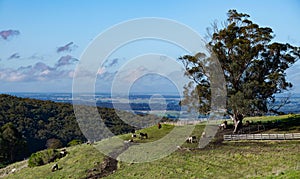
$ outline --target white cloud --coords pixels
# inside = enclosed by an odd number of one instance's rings
[[[56,64],[52,67],[42,62],[38,62],[33,65],[26,66],[22,66],[16,69],[10,68],[3,68],[5,67],[0,68],[0,81],[14,82],[31,81],[48,81],[60,79],[68,79],[73,77],[74,75],[74,69],[72,68],[66,69],[68,68],[61,68],[64,66],[71,65],[78,61],[77,59],[71,56],[67,55],[60,58]]]

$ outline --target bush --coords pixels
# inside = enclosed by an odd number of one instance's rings
[[[63,145],[61,141],[59,139],[51,138],[52,139],[48,139],[46,143],[46,147],[49,149],[57,149],[63,147]]]
[[[80,140],[75,139],[71,141],[66,145],[70,146],[73,146],[78,145],[84,143]]]
[[[4,168],[8,165],[4,163],[0,163],[0,169],[3,168]]]
[[[28,162],[28,166],[31,167],[39,166],[47,164],[56,160],[56,159],[60,158],[60,152],[54,149],[49,149],[47,150],[42,151],[35,153],[33,153],[30,157]]]

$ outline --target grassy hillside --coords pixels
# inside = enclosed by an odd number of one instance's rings
[[[73,105],[65,103],[58,103],[51,101],[47,101],[25,98],[21,98],[9,95],[1,94],[0,95],[0,168],[8,164],[22,159],[28,157],[32,153],[46,148],[47,141],[53,139],[59,140],[64,147],[71,141],[75,139],[86,141],[86,136],[83,135],[83,132],[87,132],[90,128],[95,128],[95,122],[102,121],[116,135],[122,134],[130,132],[134,128],[120,119],[119,114],[123,119],[127,119],[133,122],[140,123],[142,117],[126,111],[118,111],[118,113],[113,109],[97,107],[102,119],[91,120],[95,117],[90,115],[91,107],[86,106],[81,108],[81,113],[85,112],[84,118],[85,120],[79,128],[79,124],[73,110]],[[13,137],[8,137],[4,140],[4,135],[1,135],[3,132],[1,128],[8,124],[12,124],[13,128],[15,128],[23,142],[22,145],[18,145],[11,147],[2,148],[1,146],[9,146],[12,142],[7,141]],[[153,115],[146,115],[142,118],[148,123],[154,124],[161,119]],[[102,136],[102,130],[94,130],[95,136]],[[15,149],[13,153],[15,156],[9,158],[6,154]],[[6,133],[7,133],[13,130],[7,130]]]
[[[117,170],[107,177],[112,179],[119,178],[142,178],[146,179],[159,178],[300,178],[300,141],[240,141],[238,142],[224,142],[221,144],[213,144],[204,149],[179,150],[164,158],[152,162],[144,163],[130,163],[119,162]],[[57,161],[60,170],[51,173],[51,166],[55,163],[33,168],[24,167],[24,163],[17,163],[13,165],[23,166],[24,168],[12,174],[5,176],[8,178],[86,178],[92,172],[96,173],[99,172],[99,164],[104,160],[105,156],[99,152],[91,145],[84,144],[67,148],[69,154],[65,157]],[[294,132],[300,132],[299,127],[300,116],[282,116],[280,117],[273,117],[268,119],[272,121],[277,120],[281,121],[280,125],[291,126],[284,128],[270,129],[274,131],[287,132],[290,130]],[[162,137],[171,131],[174,126],[168,125],[164,125],[160,130],[155,126],[142,130],[142,132],[147,132],[150,138],[142,140],[137,139],[136,142],[145,142],[154,141]],[[204,128],[204,125],[197,125],[195,130],[193,131],[193,135],[200,136]],[[184,147],[194,148],[198,144],[184,144]],[[130,134],[126,134],[119,137],[125,140],[130,138]],[[255,118],[254,121],[259,120],[268,123],[266,118]],[[14,166],[9,166],[7,170],[11,170]],[[1,169],[0,177],[5,170]],[[95,145],[101,145],[101,141]],[[291,125],[292,124],[296,125],[296,127]]]
[[[57,160],[59,170],[55,172],[51,172],[51,168],[54,162],[49,164],[33,168],[25,167],[21,170],[7,176],[5,177],[12,178],[30,178],[34,179],[41,178],[81,178],[86,175],[87,169],[93,168],[94,163],[102,161],[104,157],[101,153],[97,151],[94,147],[90,145],[83,144],[76,146],[70,147],[66,150],[70,153],[58,161]],[[0,176],[5,172],[11,171],[15,167],[8,167],[9,171],[5,170],[6,168],[0,170]],[[16,169],[18,167],[18,163],[25,165],[24,162],[19,162],[11,166],[16,165]]]
[[[258,177],[270,177],[295,178],[300,176],[300,169],[299,142],[293,142],[289,141],[289,142],[237,142],[229,142],[219,147],[208,150],[183,151],[178,151],[167,157],[150,163],[130,164],[123,163],[118,171],[108,177],[113,179],[116,178],[171,178],[235,178]]]

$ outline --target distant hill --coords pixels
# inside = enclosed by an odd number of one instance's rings
[[[138,114],[141,113],[148,113],[150,109],[149,101],[153,94],[141,93],[135,93],[128,96],[120,95],[116,97],[112,97],[111,93],[103,93],[87,94],[81,93],[83,94],[78,94],[79,97],[86,100],[96,101],[96,105],[99,107],[108,108],[113,108],[116,104],[120,110],[128,110],[128,106],[127,102],[123,104],[121,99],[130,100],[130,108]],[[178,119],[179,112],[183,112],[179,115],[184,118],[184,114],[187,108],[179,105],[181,97],[177,94],[169,94],[164,94],[165,102],[164,100],[162,104],[158,99],[158,102],[153,102],[152,100],[151,107],[152,109],[156,109],[167,110],[168,112],[163,114],[169,118]],[[272,105],[275,109],[282,104],[282,101],[285,101],[287,97],[289,98],[288,103],[281,107],[280,112],[287,114],[300,114],[300,93],[291,93],[293,94],[286,93],[281,94],[276,94],[276,102]],[[28,98],[44,100],[51,100],[51,101],[68,103],[72,104],[74,102],[72,99],[72,93],[33,93],[19,92],[17,93],[10,93],[11,95],[20,97],[24,98]],[[205,117],[204,115],[200,117]]]
[[[15,158],[16,161],[27,157],[32,153],[46,148],[46,143],[48,139],[59,139],[64,147],[71,141],[75,139],[83,141],[87,140],[81,131],[75,117],[72,105],[67,103],[59,103],[47,100],[48,101],[26,98],[22,98],[4,94],[0,94],[0,128],[9,123],[12,123],[13,125],[22,136],[26,145],[21,150]],[[114,109],[102,108],[97,108],[100,114],[102,119],[108,128],[116,135],[126,133],[135,128],[122,121],[116,113]],[[139,120],[139,116],[131,113],[122,111],[122,117],[126,118],[136,118],[137,122]],[[1,158],[1,146],[0,149],[0,167],[7,163],[13,162],[3,156]],[[157,117],[149,115],[149,119],[156,121]],[[1,140],[1,129],[0,131],[0,142]]]

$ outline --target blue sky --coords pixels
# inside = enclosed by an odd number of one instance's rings
[[[289,43],[300,47],[300,2],[296,0],[276,0],[254,1],[247,0],[243,1],[233,0],[228,1],[220,0],[209,0],[205,1],[193,0],[182,1],[176,0],[130,0],[126,1],[114,0],[104,0],[100,1],[92,0],[87,1],[79,0],[70,1],[54,0],[49,1],[29,0],[0,0],[0,92],[72,92],[72,81],[76,65],[80,60],[81,55],[88,46],[97,35],[116,24],[133,19],[145,17],[155,17],[171,19],[187,25],[203,36],[206,35],[206,28],[216,20],[220,23],[226,19],[226,14],[229,9],[234,9],[250,15],[252,21],[260,25],[271,27],[276,35],[274,41]],[[185,53],[180,49],[167,44],[153,42],[140,44],[136,44],[120,50],[112,55],[108,60],[107,65],[111,67],[102,71],[102,78],[97,79],[96,86],[96,91],[109,91],[112,77],[118,70],[121,64],[126,62],[133,54],[148,53],[147,48],[150,52],[165,53],[174,58]],[[133,86],[137,87],[136,91],[150,91],[156,89],[171,90],[175,86],[166,79],[159,77],[154,78],[157,83],[149,85],[146,76],[144,81],[139,78]],[[288,79],[293,82],[294,86],[293,92],[300,92],[300,60],[288,72]]]

